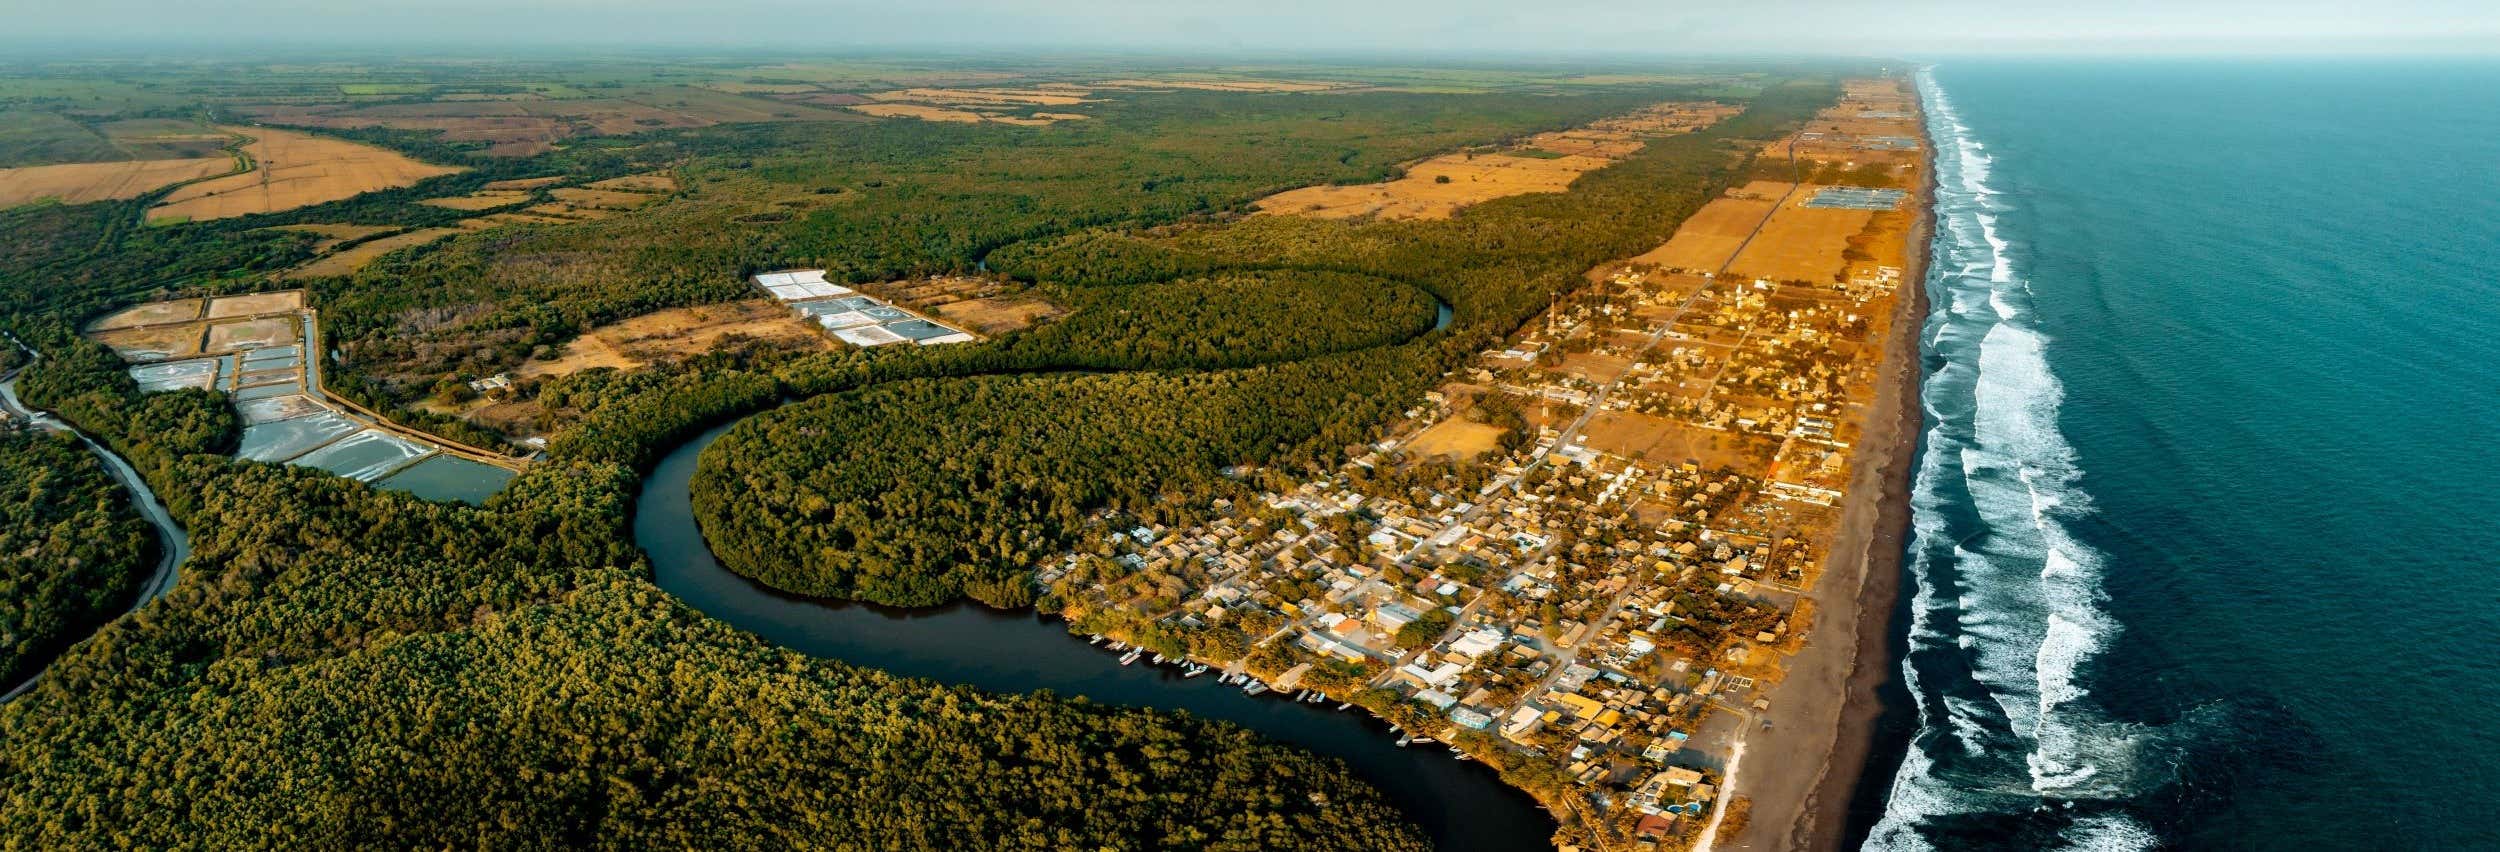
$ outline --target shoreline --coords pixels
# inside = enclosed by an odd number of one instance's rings
[[[1837,850],[1844,847],[1852,802],[1872,753],[1878,721],[1886,708],[1876,690],[1894,676],[1888,643],[1903,576],[1902,561],[1911,518],[1910,489],[1922,427],[1920,336],[1929,307],[1925,281],[1933,245],[1933,150],[1913,196],[1918,211],[1907,236],[1911,246],[1868,413],[1840,523],[1827,558],[1826,573],[1810,596],[1817,604],[1818,619],[1804,649],[1793,658],[1786,678],[1770,693],[1772,729],[1748,732],[1746,785],[1729,793],[1749,800],[1749,818],[1739,832],[1716,848],[1743,850]]]

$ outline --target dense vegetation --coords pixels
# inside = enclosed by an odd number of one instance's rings
[[[72,437],[0,427],[0,688],[17,683],[130,603],[155,567],[158,547],[153,530],[128,503],[128,494],[114,482],[99,460]]]
[[[609,140],[290,214],[142,228],[135,202],[0,211],[0,324],[45,351],[24,391],[128,455],[191,532],[194,550],[174,591],[58,659],[43,682],[0,713],[0,844],[26,848],[286,846],[1401,849],[1420,846],[1410,827],[1337,764],[1185,716],[937,686],[781,650],[690,611],[654,586],[625,529],[636,466],[696,430],[797,396],[815,399],[740,426],[721,442],[767,449],[729,464],[707,456],[709,506],[734,486],[771,510],[715,514],[746,526],[713,530],[727,557],[815,566],[780,583],[887,600],[1024,600],[1023,564],[1103,507],[1150,516],[1233,487],[1224,466],[1304,467],[1340,457],[1460,359],[1517,326],[1599,261],[1648,248],[1743,166],[1743,144],[1805,114],[1828,90],[1771,89],[1751,113],[1709,134],[1668,140],[1561,195],[1509,198],[1433,224],[1230,218],[1264,191],[1302,183],[1374,179],[1431,150],[1578,123],[1673,93],[1654,89],[1571,97],[1366,94],[1317,97],[1170,94],[1106,107],[1095,121],[1042,129],[898,122],[718,127]],[[599,223],[502,229],[461,237],[313,286],[359,396],[396,403],[459,371],[502,369],[591,325],[648,310],[745,296],[744,273],[811,262],[859,279],[990,267],[1073,311],[1037,329],[983,344],[810,355],[741,348],[664,372],[595,375],[550,386],[590,418],[486,508],[427,503],[308,470],[230,461],[235,415],[214,393],[138,394],[111,354],[69,333],[84,317],[157,294],[245,290],[308,256],[308,237],[260,229],[288,222],[438,225],[446,213],[411,203],[502,177],[560,173],[575,181],[665,166],[687,185],[666,205]],[[1432,332],[1432,296],[1455,307],[1451,328]]]
[[[1359,305],[1371,280],[1410,282],[1455,306],[1452,328],[1401,344],[1311,352],[1302,360],[1245,368],[1214,349],[1203,357],[1119,358],[1100,354],[1153,346],[1182,328],[1097,323],[1098,330],[1030,347],[1019,338],[960,351],[831,356],[782,365],[781,386],[803,395],[864,387],[756,416],[707,449],[695,486],[698,518],[724,566],[787,591],[923,606],[969,594],[993,605],[1020,606],[1034,599],[1028,573],[1042,558],[1071,544],[1087,517],[1104,510],[1154,521],[1184,522],[1210,499],[1239,488],[1226,471],[1245,466],[1303,472],[1335,462],[1448,371],[1581,282],[1586,269],[1663,242],[1677,223],[1746,171],[1742,145],[1796,122],[1830,97],[1827,89],[1782,89],[1766,95],[1752,111],[1709,132],[1660,140],[1628,161],[1587,176],[1567,194],[1519,196],[1478,205],[1447,221],[1349,223],[1273,216],[1166,230],[1143,236],[1085,233],[1001,252],[998,269],[1062,287],[1124,290],[1139,317],[1189,316],[1199,292],[1138,282],[1169,274],[1231,268],[1327,270],[1339,305]],[[1289,338],[1352,316],[1324,298],[1302,305],[1273,304],[1248,319]],[[890,382],[895,379],[1078,367],[1183,370],[1163,372]],[[636,419],[633,444],[647,446],[659,419]],[[750,404],[775,397],[759,384],[733,396]],[[584,449],[594,429],[565,449]]]
[[[1624,91],[1570,98],[1376,94],[1313,98],[1180,93],[1139,95],[1103,104],[1094,120],[1041,129],[909,121],[740,125],[651,134],[592,163],[572,151],[542,157],[569,174],[594,166],[607,171],[672,165],[684,189],[668,204],[633,216],[593,223],[490,231],[395,255],[348,278],[315,282],[327,338],[342,347],[367,385],[351,389],[383,408],[418,400],[445,376],[500,373],[592,326],[659,309],[752,296],[747,275],[788,266],[822,266],[838,277],[862,282],[925,274],[978,272],[986,255],[1004,246],[1093,227],[1161,224],[1233,210],[1268,192],[1314,183],[1372,180],[1389,176],[1398,163],[1453,146],[1571,126],[1660,97],[1657,92]],[[408,203],[409,214],[363,199],[345,220],[397,224],[447,211]],[[342,221],[341,215],[305,212],[302,221]]]

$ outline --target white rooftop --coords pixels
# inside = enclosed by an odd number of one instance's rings
[[[871,347],[903,342],[907,338],[878,326],[864,326],[835,330],[834,335],[845,342],[862,347]]]

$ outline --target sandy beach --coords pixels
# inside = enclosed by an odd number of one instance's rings
[[[1875,721],[1883,709],[1875,689],[1894,672],[1885,646],[1902,575],[1900,562],[1910,519],[1909,489],[1921,423],[1919,336],[1928,307],[1924,284],[1930,246],[1932,186],[1923,186],[1915,199],[1921,212],[1908,236],[1913,249],[1889,332],[1876,395],[1853,462],[1854,471],[1823,579],[1811,593],[1819,616],[1805,648],[1791,660],[1786,678],[1770,692],[1772,728],[1750,732],[1735,794],[1749,799],[1749,817],[1741,830],[1716,845],[1720,850],[1825,850],[1841,848],[1851,799],[1869,754]]]

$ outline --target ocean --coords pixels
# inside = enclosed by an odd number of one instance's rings
[[[1865,783],[1881,800],[1861,823],[1868,849],[2500,849],[2500,304],[2500,61],[2220,59],[1941,61],[1920,79],[1937,153],[1936,231],[1924,344],[1926,422],[1915,480],[1893,729]]]

